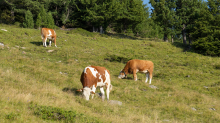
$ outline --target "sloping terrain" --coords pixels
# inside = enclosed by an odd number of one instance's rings
[[[40,35],[40,30],[20,28],[14,26],[0,25],[0,109],[0,118],[1,122],[30,122],[35,123],[47,121],[48,122],[111,122],[115,123],[142,122],[220,122],[220,59],[216,57],[203,56],[192,52],[183,52],[182,48],[165,42],[147,39],[137,39],[128,37],[121,35],[113,36],[115,35],[107,36],[76,29],[70,31],[60,30],[55,30],[57,34],[57,49],[52,42],[52,47],[43,47],[42,41]],[[82,88],[80,77],[81,73],[85,67],[91,65],[107,67],[111,74],[111,82],[114,88],[110,93],[110,100],[116,100],[122,102],[122,105],[113,105],[108,103],[107,100],[103,101],[96,95],[93,100],[86,101],[81,98],[81,93],[76,92],[76,90]],[[151,86],[145,83],[145,75],[138,73],[138,81],[134,81],[132,75],[128,75],[128,79],[119,79],[116,77],[129,59],[140,59],[153,61],[155,66]],[[96,93],[100,93],[99,89],[97,89]]]

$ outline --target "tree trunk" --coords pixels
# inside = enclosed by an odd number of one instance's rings
[[[95,29],[93,25],[93,32],[95,32]]]
[[[189,41],[190,46],[192,42],[191,38],[191,35],[190,34],[188,35]]]
[[[165,33],[164,34],[164,41],[167,42],[168,42],[168,35]],[[165,26],[164,31],[165,32],[166,32],[167,28]]]
[[[11,10],[11,22],[14,23],[14,10]]]
[[[183,44],[187,44],[186,39],[186,29],[185,31],[186,26],[187,25],[183,24],[182,32],[183,40]]]
[[[100,28],[100,34],[103,34],[103,29],[101,25]]]
[[[168,38],[167,34],[164,34],[164,41],[167,42],[168,42]]]
[[[59,26],[58,18],[58,14],[56,14],[56,25]],[[56,7],[56,12],[57,10],[57,5]]]
[[[172,44],[174,42],[173,35],[171,35],[171,39],[172,38],[171,40]]]

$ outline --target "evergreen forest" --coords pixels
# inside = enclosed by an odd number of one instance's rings
[[[193,51],[204,55],[213,56],[220,56],[220,6],[220,0],[206,0],[208,1],[200,0],[150,0],[149,4],[153,7],[148,9],[147,4],[143,4],[143,0],[0,0],[0,24],[16,25],[25,28],[39,29],[43,27],[56,29],[60,28],[64,29],[69,28],[81,28],[93,32],[98,32],[108,34],[120,33],[131,36],[145,38],[156,38],[161,39],[167,42],[181,41],[182,44],[193,49]]]

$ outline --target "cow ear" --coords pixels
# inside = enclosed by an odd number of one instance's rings
[[[78,89],[77,91],[81,92],[83,89]]]
[[[94,94],[96,93],[92,91],[89,93]]]

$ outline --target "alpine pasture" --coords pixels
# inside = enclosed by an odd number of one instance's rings
[[[175,122],[181,123],[190,122],[220,122],[220,61],[219,57],[213,57],[205,56],[189,51],[184,52],[184,46],[176,42],[172,44],[158,40],[133,38],[125,35],[113,35],[109,36],[96,33],[88,32],[82,29],[66,30],[55,29],[57,36],[57,46],[43,47],[43,45],[39,29],[27,29],[14,26],[4,25],[0,25],[0,29],[4,29],[8,31],[0,30],[0,109],[0,122],[23,122],[31,123],[48,122],[93,122],[132,123],[134,122],[141,123],[145,122],[150,123]],[[75,90],[83,88],[80,80],[80,76],[84,68],[89,65],[100,66],[107,68],[111,74],[111,82],[113,89],[110,93],[110,100],[116,100],[122,102],[122,105],[110,104],[107,100],[103,101],[96,94],[92,100],[87,101],[81,98],[81,94]],[[154,63],[154,69],[152,83],[151,85],[145,83],[146,78],[145,74],[138,73],[138,80],[134,82],[132,74],[128,75],[128,79],[118,79],[119,72],[123,69],[126,63],[129,59],[136,59],[149,60]],[[99,88],[95,93],[100,93]]]

